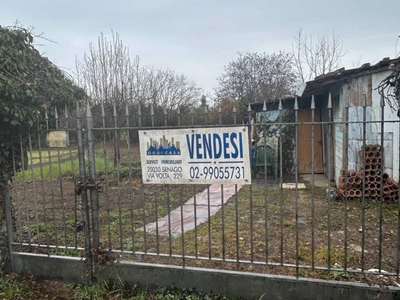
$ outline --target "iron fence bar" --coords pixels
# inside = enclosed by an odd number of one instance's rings
[[[7,173],[3,173],[3,182],[0,182],[1,185],[3,185],[4,192],[3,196],[4,200],[4,204],[5,218],[6,224],[7,240],[8,252],[9,250],[11,269],[13,273],[15,270],[14,261],[10,255],[14,252],[12,247],[13,243],[14,229],[13,231],[14,225],[13,227],[12,213],[13,215],[12,209],[12,205],[9,190],[9,178]]]
[[[328,227],[328,270],[332,269],[331,268],[331,262],[332,258],[331,251],[331,199],[328,195],[327,199],[328,205],[328,221],[327,219]],[[332,120],[332,107],[330,101],[331,103],[331,96],[329,93],[328,100],[328,107],[327,105],[328,112],[328,137],[332,137],[331,136],[331,125],[329,124]],[[330,171],[331,165],[330,160],[330,156],[328,156],[327,161],[328,171],[329,169],[328,176],[328,191],[330,191],[330,179],[331,181]],[[331,142],[329,138],[328,138],[327,143],[328,149],[331,149]]]
[[[311,200],[312,212],[312,216],[311,245],[311,255],[312,267],[316,266],[315,265],[315,199],[314,176],[314,172],[315,164],[314,160],[315,154],[315,126],[315,104],[314,95],[312,95],[311,102],[311,129]]]
[[[181,112],[179,106],[178,106],[177,110],[178,124],[177,124],[179,128],[181,125]]]
[[[223,184],[220,185],[221,193],[221,228],[222,232],[221,232],[222,254],[222,259],[225,260],[226,253],[225,244],[225,218],[224,199]]]
[[[198,257],[198,239],[197,212],[197,196],[196,189],[197,191],[197,186],[195,183],[193,186],[193,197],[194,221],[194,240],[195,252],[195,256]],[[194,124],[194,112],[193,107],[192,105],[190,109],[191,121],[191,125],[193,128]],[[192,132],[194,133],[195,132],[192,128]]]
[[[197,213],[197,202],[196,185],[193,185],[194,203],[193,201],[194,211],[194,229],[195,247],[195,255],[197,258],[198,254],[198,238]]]
[[[298,123],[297,125],[298,119],[298,100],[296,96],[295,98],[294,106],[295,116],[295,147],[294,151],[295,169],[295,217],[296,239],[295,243],[296,251],[296,277],[299,277],[299,223],[299,205],[298,200],[299,196],[298,185],[299,181],[298,174]]]
[[[169,254],[172,255],[172,240],[171,221],[171,204],[170,189],[170,185],[167,185],[166,190],[167,188],[167,209],[168,227],[168,238]]]
[[[398,217],[397,220],[397,240],[396,262],[396,277],[397,281],[399,280],[400,270],[400,217]],[[399,162],[398,169],[399,181],[400,179],[400,137],[399,135],[398,138],[398,145],[399,157],[397,157],[397,158]],[[400,216],[400,198],[397,202],[397,215]],[[400,122],[398,125],[398,132],[400,136],[400,124]],[[399,189],[398,188],[398,193],[400,193]]]
[[[53,249],[57,249],[57,246],[53,245],[49,245],[47,248],[47,246],[34,243],[28,244],[30,243],[19,243],[13,242],[12,245],[15,246],[19,246],[35,248],[40,248]],[[86,249],[83,247],[75,247],[64,245],[60,247],[70,250],[76,250],[83,251]]]
[[[31,179],[33,192],[34,208],[34,216],[36,224],[37,238],[39,244],[41,243],[40,240],[39,222],[38,215],[37,195],[36,186],[33,169],[33,167],[31,167]],[[25,166],[25,151],[21,151],[21,158],[22,170],[26,170],[28,166]],[[32,145],[31,136],[29,132],[28,137],[29,150],[31,154],[31,162],[32,160]]]
[[[384,144],[384,128],[385,124],[384,123],[385,115],[384,111],[385,105],[385,101],[383,96],[381,96],[380,106],[381,112],[381,119],[380,128],[381,134],[380,138],[381,146],[381,152],[380,175],[380,190],[378,190],[379,194],[379,243],[378,266],[379,274],[383,273],[382,272],[381,270],[382,268],[382,253],[383,231],[383,192],[382,194],[383,186],[383,176],[384,164],[385,150],[383,146]]]
[[[222,125],[222,110],[220,105],[218,105],[218,110],[219,120],[219,124]]]
[[[347,181],[348,181],[347,177],[348,173],[348,151],[349,151],[348,147],[349,127],[349,122],[348,124],[349,118],[349,99],[346,97],[344,100],[346,121],[348,121],[344,123],[345,129],[346,139],[344,158],[344,168],[345,174],[344,174],[346,182],[344,189],[344,219],[345,217],[344,224],[345,228],[344,229],[344,265],[343,263],[344,270],[347,270],[348,265],[347,267],[348,259],[347,261],[348,253],[348,211],[347,213],[348,205],[348,186]]]
[[[279,263],[261,261],[239,260],[239,264],[262,266],[282,267],[295,269],[297,266],[294,264],[285,263],[282,265]],[[156,256],[168,258],[173,258],[182,259],[182,255],[178,254],[168,255],[170,254],[160,254],[152,252],[144,252],[138,251],[134,253],[133,251],[125,251],[124,254],[131,254],[151,256]],[[383,275],[375,271],[363,271],[363,272],[359,269],[348,269],[347,272],[353,274],[378,275]],[[322,271],[343,272],[343,268],[330,268],[328,271],[328,267],[319,266],[315,266],[314,270]],[[235,263],[238,262],[234,259],[225,259],[213,257],[211,260],[213,262]],[[198,256],[198,257],[186,255],[184,259],[191,260],[199,260],[210,261],[209,257]],[[390,272],[385,272],[383,276],[390,277],[396,277],[398,273]],[[298,265],[300,269],[310,270],[314,269],[309,265]],[[23,246],[30,247],[38,247],[38,244],[31,244],[31,246],[23,244]],[[121,251],[116,250],[112,250],[111,253],[122,254]],[[74,250],[76,248],[70,247],[68,249]],[[84,250],[82,247],[77,250]],[[50,246],[50,248],[55,248],[55,246]],[[16,243],[11,243],[14,245]],[[180,267],[184,268],[183,266]]]
[[[183,207],[184,207],[183,190],[184,185],[182,183],[180,186],[180,207],[181,227],[181,241],[182,261],[182,266],[184,267],[186,266],[185,251],[185,235]],[[178,105],[177,111],[178,123],[178,127],[180,127],[181,123],[180,116],[181,118],[181,114],[179,106]]]
[[[209,258],[213,257],[212,256],[212,251],[211,253],[212,246],[211,229],[211,210],[210,193],[210,189],[208,185],[207,188],[207,207],[208,205],[207,213],[208,221],[207,219],[208,227],[208,248]]]
[[[134,252],[135,250],[134,236],[135,228],[135,218],[134,213],[133,192],[132,184],[130,184],[129,187],[129,195],[130,209],[130,213],[132,236],[132,248]],[[128,162],[129,160],[128,169],[128,176],[129,182],[132,182],[132,167],[130,162],[132,161],[131,145],[130,138],[130,132],[127,128],[125,132],[126,134],[127,147],[128,155]],[[129,127],[130,124],[129,119],[130,116],[128,102],[127,102],[125,107],[126,127]]]
[[[235,241],[236,253],[236,268],[239,268],[239,230],[238,217],[239,219],[238,212],[238,199],[237,190],[238,192],[237,184],[235,184],[235,196],[234,194],[235,200],[235,218],[236,224],[235,229],[236,243]],[[237,118],[236,120],[237,114],[237,113],[235,105],[234,104],[233,110],[234,120],[234,124],[236,124]]]
[[[167,185],[167,205],[168,223],[168,234],[169,252],[171,256],[172,254],[172,240],[171,221],[171,204],[170,189],[170,185]],[[166,128],[168,126],[167,121],[167,111],[165,107],[164,110],[164,123]],[[183,222],[183,220],[180,221]]]
[[[117,185],[117,192],[118,214],[119,232],[120,230],[119,240],[120,246],[122,251],[124,251],[123,235],[122,234],[123,230],[122,207],[121,199],[120,176],[120,155],[119,136],[118,117],[117,112],[116,105],[114,102],[113,107],[113,117],[114,125],[116,129],[114,131],[114,140],[115,144],[114,153],[114,167],[116,167]]]
[[[268,225],[268,190],[267,186],[268,182],[267,176],[267,172],[265,169],[264,184],[264,218],[265,218],[264,222],[265,238],[265,261],[268,262],[269,258],[269,246]],[[264,148],[266,148],[266,143],[267,137],[266,133],[267,129],[267,125],[265,123],[262,127],[262,131]],[[266,113],[267,111],[267,106],[265,101],[264,100],[262,112]],[[275,172],[274,177],[276,179],[277,168],[275,168]],[[274,157],[274,160],[278,160],[277,159],[277,157]],[[275,161],[273,162],[275,165]]]
[[[237,185],[235,185],[235,219],[236,227],[235,225],[236,243],[236,267],[239,268],[240,253],[239,252],[239,238],[240,240],[239,233],[239,217],[238,204]]]
[[[283,188],[283,152],[282,125],[280,125],[279,128],[279,159],[280,175],[279,179],[280,191],[280,195],[279,199],[280,203],[280,262],[282,266],[284,259],[283,255],[284,251],[284,226],[283,222],[284,214]],[[278,107],[279,113],[279,119],[282,124],[282,116],[283,112],[282,101],[280,98]]]
[[[14,180],[13,185],[13,192],[14,190],[13,198],[16,200],[14,200],[17,206],[18,212],[21,208],[21,205],[18,193],[17,191],[19,190],[18,184],[18,180]],[[20,245],[22,242],[22,231],[21,233],[22,227],[21,218],[19,212],[16,217],[17,217],[18,229],[18,238]],[[15,159],[15,153],[13,150],[12,155],[13,167],[13,171],[14,177],[17,173],[17,171],[16,167],[17,163]],[[14,234],[13,236],[13,242],[14,240]]]
[[[191,123],[190,121],[191,126],[189,127],[193,127],[194,125],[194,110],[192,105],[190,108],[190,115]]]
[[[211,216],[211,208],[210,197],[210,193],[209,184],[207,187],[207,211],[208,221],[207,219],[208,227],[208,248],[209,258],[211,258]],[[208,124],[208,108],[206,104],[204,107],[204,118],[205,122],[204,125],[207,126]]]
[[[108,156],[107,146],[106,127],[106,123],[105,119],[106,117],[104,107],[104,102],[101,102],[101,111],[102,127],[103,131],[102,132],[103,142],[102,140],[103,151],[104,167],[105,165],[104,173],[105,179],[104,195],[106,203],[105,202],[106,210],[107,229],[108,247],[110,251],[112,249],[111,230],[111,213],[109,193],[108,186],[109,188],[109,178],[108,159],[107,154]],[[133,238],[133,247],[134,245],[134,236]]]
[[[220,185],[221,193],[221,231],[222,254],[222,258],[224,261],[226,257],[225,240],[225,210],[224,199],[223,184]],[[219,114],[219,124],[222,125],[222,111],[220,105],[218,110]]]
[[[50,148],[49,146],[47,147],[48,157],[49,173],[50,187],[50,191],[52,210],[53,226],[54,230],[54,234],[56,246],[58,246],[58,237],[56,219],[56,215],[55,213],[56,209],[54,200],[55,196],[54,190],[54,186],[53,182],[54,182],[53,178],[52,161],[52,157]],[[48,112],[49,111],[45,110],[46,129],[46,133],[50,132],[49,131],[49,121]]]
[[[155,223],[156,227],[156,231],[157,253],[160,253],[160,247],[159,249],[160,244],[159,235],[159,226],[158,217],[159,219],[158,210],[158,190],[157,185],[155,185],[153,186],[154,190],[154,198],[155,218],[156,222]],[[153,129],[155,127],[154,112],[154,108],[152,104],[151,107],[150,115],[151,119],[152,127]],[[169,215],[168,213],[168,217],[169,219]]]
[[[185,236],[184,225],[183,218],[184,220],[183,207],[184,203],[183,196],[183,185],[180,185],[180,209],[181,227],[181,243],[182,261],[182,265],[184,268],[186,264],[185,255]]]
[[[147,234],[145,210],[145,205],[143,205],[142,210],[143,233],[143,241],[144,245],[145,253],[147,253]],[[143,129],[142,126],[142,117],[141,108],[141,104],[139,101],[138,111],[138,115],[139,129]],[[143,182],[143,180],[141,185],[142,197],[142,203],[146,203],[145,194],[145,186]],[[156,218],[157,238],[158,236],[158,221],[157,210],[156,212]],[[153,127],[150,127],[150,129],[153,129],[154,125],[154,112],[151,117]],[[157,193],[156,186],[154,186],[155,191],[154,192],[156,200],[157,198]],[[157,240],[157,252],[159,252],[159,248],[158,237]]]
[[[142,118],[141,107],[141,103],[139,100],[137,113],[138,117],[138,126],[134,128],[130,128],[128,127],[129,129],[142,128]]]
[[[85,239],[85,254],[86,260],[85,264],[87,280],[88,284],[92,283],[94,278],[93,269],[93,263],[91,238],[90,227],[90,220],[89,213],[90,211],[87,196],[86,190],[81,191],[82,206],[83,228]],[[76,107],[76,128],[77,132],[78,152],[80,179],[81,183],[86,180],[86,169],[85,165],[83,135],[82,118],[80,110],[79,102],[77,102]]]
[[[183,208],[184,204],[183,195],[183,185],[180,185],[180,208],[181,226],[181,243],[182,259],[182,263],[184,267],[186,265],[185,254],[185,235],[184,224],[183,220],[184,220]]]
[[[145,252],[147,252],[147,233],[146,222],[145,209],[145,205],[143,205],[142,209],[142,213],[143,231],[143,239]],[[144,185],[142,182],[142,200],[144,204],[145,202],[145,194]],[[156,224],[158,223],[158,220],[155,221],[157,221]]]
[[[250,225],[250,255],[251,259],[249,260],[253,261],[254,259],[254,245],[253,224],[253,186],[251,183],[249,187],[250,191],[249,203],[250,215],[250,221],[249,219]],[[249,102],[248,107],[248,121],[249,119],[248,126],[248,130],[250,134],[248,138],[249,146],[249,153],[251,153],[252,143],[251,144],[252,135],[251,137],[252,127],[252,110]],[[265,177],[267,177],[267,173],[265,171]],[[251,163],[251,158],[250,161]]]
[[[95,253],[93,257],[95,273],[96,275],[97,264],[99,260],[98,258],[99,252],[100,243],[99,230],[99,207],[98,192],[97,188],[93,188],[90,191],[90,205],[92,217],[91,222],[92,230],[93,246]],[[96,162],[95,152],[94,137],[92,129],[93,127],[93,119],[91,110],[90,105],[87,105],[86,113],[87,129],[88,160],[89,174],[89,182],[96,187],[97,187]]]
[[[27,229],[29,242],[30,244],[32,239],[31,234],[31,229],[29,217],[30,215],[28,208],[28,206],[26,206],[26,213]],[[26,202],[27,197],[26,186],[26,177],[25,172],[22,172],[23,193],[23,198]],[[21,159],[22,169],[24,169],[24,162],[23,153],[24,153],[22,137],[20,133],[19,137],[20,139],[20,147]],[[36,228],[37,234],[39,237],[38,233],[39,231],[38,227],[38,225],[36,222]]]
[[[72,155],[71,145],[69,137],[70,130],[69,125],[69,117],[68,108],[66,104],[65,106],[65,111],[64,109],[65,119],[65,130],[67,131],[68,135],[68,151],[70,163],[73,182],[74,186],[76,186],[77,182],[76,174],[75,169],[74,159]],[[78,216],[77,212],[78,206],[78,201],[76,193],[74,193],[74,223],[75,229],[78,223]],[[78,247],[78,231],[79,230],[74,230],[74,241],[75,249],[79,248]]]
[[[158,217],[159,219],[158,212],[158,197],[157,188],[158,187],[154,186],[155,193],[154,194],[154,203],[155,213],[155,217],[156,223],[155,221],[156,229],[156,240],[157,246],[156,244],[157,249],[157,253],[160,253],[160,249],[159,248],[160,244],[159,235],[159,226]]]
[[[67,244],[67,237],[66,224],[65,205],[64,200],[63,181],[63,177],[61,163],[60,147],[57,147],[58,164],[59,174],[60,194],[62,214],[63,231],[65,244]],[[59,118],[57,109],[55,106],[55,118],[56,130],[59,130]]]
[[[361,248],[362,246],[361,261],[361,270],[364,271],[365,267],[365,194],[363,194],[362,201],[362,221],[361,219],[362,225],[362,230],[361,235],[362,233],[361,239],[362,243]],[[367,107],[366,96],[367,95],[363,94],[363,144],[363,149],[364,165],[365,167],[366,139],[366,109]],[[365,168],[364,171],[364,180],[366,179],[365,172]],[[364,185],[364,192],[365,190],[365,183]]]
[[[155,122],[154,118],[155,114],[154,112],[154,108],[153,104],[151,104],[151,108],[150,115],[151,119],[152,127],[155,127]]]
[[[235,104],[233,106],[233,118],[234,116],[233,121],[234,125],[238,124],[237,123],[237,112]]]
[[[254,227],[253,206],[253,198],[252,185],[250,185],[250,200],[249,198],[250,204],[250,208],[249,206],[250,212],[250,221],[249,219],[250,225],[250,249],[251,261],[255,260],[254,259],[254,230],[253,225]]]
[[[170,129],[191,129],[204,128],[204,127],[208,128],[229,127],[236,127],[238,124],[225,124],[223,125],[211,124],[209,125],[184,125],[180,126],[172,125],[167,127]],[[136,126],[132,126],[128,127],[124,127],[124,129],[135,130],[141,129],[145,130],[156,129],[165,129],[165,126],[153,126],[155,127],[147,126],[140,127]],[[329,123],[326,121],[320,121],[318,122],[299,122],[298,125],[310,125],[315,124],[322,125],[326,125]],[[291,125],[294,123],[292,122],[274,122],[274,125],[278,126]],[[332,121],[331,124],[334,125],[341,125],[345,122],[341,121]],[[386,120],[385,123],[399,123],[400,120]],[[365,124],[373,124],[380,123],[380,121],[366,121]],[[122,128],[111,126],[113,127],[107,127],[108,130],[118,130]],[[348,124],[359,124],[362,122],[356,121],[348,121]],[[93,131],[100,131],[104,130],[100,127],[96,128],[93,128]],[[254,125],[261,125],[263,124],[257,123]]]
[[[208,107],[206,104],[204,107],[204,117],[205,123],[204,123],[207,127],[208,123]]]
[[[40,127],[39,123],[38,126],[38,151],[39,157],[40,175],[41,181],[40,179],[41,184],[42,196],[43,210],[45,225],[46,244],[48,248],[50,243],[49,238],[48,226],[47,217],[47,207],[46,194],[44,185],[45,179],[44,181],[43,167],[42,169],[43,164],[42,153]]]

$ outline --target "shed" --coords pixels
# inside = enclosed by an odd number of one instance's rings
[[[400,58],[394,59],[385,58],[374,65],[367,63],[358,68],[347,70],[343,68],[331,73],[322,75],[307,83],[301,99],[311,98],[313,95],[322,108],[322,121],[327,121],[326,114],[329,95],[331,95],[332,103],[332,116],[333,126],[330,138],[331,149],[324,149],[325,156],[330,155],[331,166],[330,171],[330,177],[335,179],[337,185],[341,168],[358,170],[361,162],[359,152],[364,145],[375,144],[382,146],[382,156],[383,172],[398,181],[399,177],[399,123],[399,118],[396,111],[382,100],[377,88],[386,77],[393,72],[392,67],[400,64]]]
[[[312,114],[314,114],[314,163],[310,155],[312,144],[310,124],[299,124],[298,155],[297,169],[299,173],[323,173],[338,185],[341,169],[352,170],[359,170],[361,162],[359,152],[364,145],[376,144],[382,147],[382,160],[383,172],[399,181],[399,168],[400,126],[398,114],[386,103],[382,106],[381,96],[376,89],[380,84],[392,71],[392,67],[400,65],[400,57],[395,59],[386,58],[373,65],[365,64],[360,67],[347,70],[342,68],[330,73],[319,76],[313,80],[306,83],[304,89],[297,99],[298,103],[298,122],[312,122]],[[282,99],[284,109],[293,110],[295,97]],[[256,116],[263,114],[263,103],[254,103],[251,108],[256,112]],[[267,101],[268,111],[272,111],[277,109],[279,101]],[[329,97],[331,101],[331,122],[329,122],[328,105]],[[314,97],[315,109],[311,110],[311,101]],[[285,171],[290,172],[290,167]]]

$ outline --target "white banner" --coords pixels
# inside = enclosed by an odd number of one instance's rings
[[[202,184],[225,183],[234,183],[251,184],[251,168],[250,161],[248,127],[244,126],[237,127],[209,128],[139,130],[139,137],[143,184]]]

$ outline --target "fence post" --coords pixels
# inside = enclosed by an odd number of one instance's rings
[[[93,248],[92,255],[94,252],[93,259],[93,264],[94,277],[96,274],[98,260],[99,244],[99,230],[98,213],[99,209],[98,194],[96,173],[95,158],[94,142],[93,127],[93,119],[91,111],[89,104],[86,111],[87,127],[88,158],[89,176],[88,180],[91,185],[90,192],[90,198],[91,218],[92,216],[91,222],[93,241]],[[114,115],[116,114],[114,107]]]
[[[1,235],[7,235],[7,250],[5,244],[5,239],[1,246],[0,252],[2,257],[0,257],[1,271],[5,271],[11,267],[11,271],[14,272],[14,269],[12,257],[12,249],[13,235],[14,229],[13,231],[12,214],[12,209],[8,183],[9,179],[7,174],[3,174],[3,179],[0,183],[0,189],[3,193],[2,209],[4,213],[0,222],[5,222],[5,224],[1,224]]]
[[[93,270],[92,268],[93,264],[92,259],[91,244],[90,223],[89,210],[89,206],[87,196],[86,189],[83,189],[80,194],[82,201],[82,216],[84,225],[83,228],[85,239],[85,251],[86,263],[85,265],[86,269],[87,283],[92,285],[93,281]],[[84,153],[83,135],[82,120],[79,103],[77,101],[76,112],[76,118],[77,124],[76,128],[77,132],[78,152],[80,179],[81,184],[85,184],[86,180],[86,173]]]

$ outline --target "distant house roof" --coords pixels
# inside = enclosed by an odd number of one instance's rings
[[[301,95],[297,95],[300,102],[302,99],[311,97],[312,95],[317,96],[325,93],[334,85],[350,78],[357,77],[365,75],[384,71],[390,69],[391,65],[400,65],[400,56],[394,59],[384,58],[382,60],[375,64],[366,63],[359,67],[347,70],[344,67],[329,73],[320,75],[313,80],[305,83],[305,87]],[[278,99],[268,99],[266,103],[268,107],[272,106],[276,109],[280,100],[283,102],[289,102],[294,100],[294,96]],[[265,102],[256,102],[251,104],[252,111],[262,111]]]
[[[357,77],[364,75],[380,72],[390,69],[390,65],[396,65],[400,64],[400,57],[393,59],[385,58],[373,65],[369,63],[365,63],[360,67],[352,69],[345,70],[345,68],[341,68],[332,72],[318,76],[312,81],[306,82],[306,86],[303,92],[301,97],[309,97],[313,95],[318,95],[326,92],[328,88],[335,84],[350,78]]]

